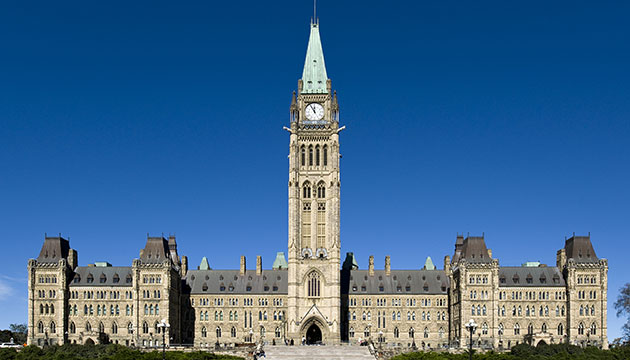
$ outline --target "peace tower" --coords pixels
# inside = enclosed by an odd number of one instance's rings
[[[299,338],[305,334],[310,338],[325,338],[334,343],[339,342],[340,294],[340,179],[339,130],[339,110],[336,94],[332,92],[326,69],[317,21],[312,21],[311,28],[302,77],[298,82],[298,94],[294,92],[290,108],[290,141],[288,192],[289,200],[288,259],[289,266],[287,306],[288,333],[290,337]]]

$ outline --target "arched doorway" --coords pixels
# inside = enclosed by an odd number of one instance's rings
[[[312,324],[308,329],[306,333],[306,343],[310,345],[311,344],[317,344],[321,343],[322,339],[322,333],[320,329],[316,324]]]
[[[90,338],[89,338],[85,341],[85,345],[95,345],[94,341]]]

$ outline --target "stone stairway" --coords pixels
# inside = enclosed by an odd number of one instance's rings
[[[323,346],[314,346],[265,346],[266,360],[304,360],[308,359],[321,360],[374,360],[375,358],[370,353],[368,347],[364,346],[338,346],[333,345]]]

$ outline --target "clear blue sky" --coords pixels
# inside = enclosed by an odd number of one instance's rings
[[[144,245],[147,234],[176,233],[181,254],[187,254],[194,268],[205,255],[213,268],[238,268],[240,254],[248,256],[250,267],[259,253],[266,268],[287,245],[287,173],[288,135],[281,127],[287,125],[290,97],[302,72],[312,10],[312,1],[173,1],[48,2],[1,2],[0,9],[0,227],[3,237],[0,279],[0,329],[13,322],[26,322],[26,261],[38,255],[45,233],[69,236],[82,266],[102,259],[116,265],[129,265]],[[536,1],[519,3],[500,1],[319,1],[319,14],[328,74],[340,94],[342,132],[342,252],[353,251],[364,268],[373,253],[378,268],[390,254],[393,268],[419,269],[428,255],[442,268],[443,256],[452,254],[456,233],[482,234],[502,265],[516,265],[531,259],[552,265],[566,235],[591,233],[597,255],[609,259],[609,339],[619,336],[622,322],[611,307],[621,285],[628,280],[630,173],[630,51],[629,2]]]

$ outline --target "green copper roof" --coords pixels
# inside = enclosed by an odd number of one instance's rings
[[[359,269],[358,263],[357,262],[354,256],[353,252],[346,252],[346,257],[341,268],[351,270],[355,270]]]
[[[431,257],[427,257],[426,262],[425,260],[424,270],[435,270],[436,268],[432,261]]]
[[[302,79],[303,83],[301,91],[303,93],[327,93],[327,76],[323,53],[319,31],[319,24],[314,21],[311,25],[311,29],[303,72]]]
[[[272,265],[272,269],[286,269],[288,268],[288,264],[285,258],[284,252],[277,252],[276,258],[273,263]]]
[[[199,267],[199,270],[210,270],[209,264],[207,258],[204,256],[201,261],[201,263]]]

